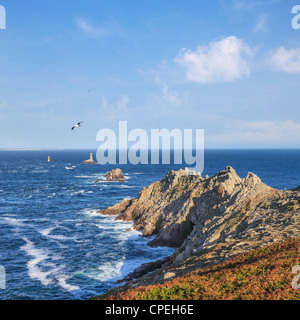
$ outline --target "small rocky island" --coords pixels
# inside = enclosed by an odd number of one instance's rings
[[[106,172],[105,177],[107,179],[101,180],[97,180],[94,182],[109,181],[117,181],[124,182],[125,180],[125,178],[121,170],[122,169],[117,168],[110,171]]]
[[[187,170],[172,171],[167,174],[165,178],[142,189],[139,195],[136,199],[125,200],[109,208],[98,211],[105,215],[116,215],[116,220],[134,221],[134,229],[142,231],[143,237],[156,236],[147,244],[151,246],[167,246],[176,248],[175,252],[165,259],[141,266],[125,278],[126,284],[123,290],[144,285],[163,283],[167,280],[185,275],[189,272],[205,268],[223,262],[250,251],[298,237],[300,233],[300,189],[286,190],[277,190],[265,185],[257,175],[250,173],[244,178],[240,178],[231,166],[211,177],[198,175],[190,175]]]
[[[93,159],[93,155],[94,154],[90,153],[90,158],[87,160],[83,161],[84,164],[95,164],[96,163]]]

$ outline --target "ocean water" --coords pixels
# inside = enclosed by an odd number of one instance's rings
[[[5,267],[6,285],[5,290],[0,288],[0,299],[46,299],[50,300],[61,299],[86,299],[94,295],[103,293],[115,286],[117,281],[143,263],[156,260],[169,255],[173,252],[174,248],[150,248],[147,244],[152,238],[141,238],[141,233],[131,229],[133,222],[114,221],[114,217],[100,215],[96,211],[115,204],[125,199],[137,197],[142,188],[157,180],[163,179],[168,171],[184,168],[184,165],[123,165],[117,166],[96,164],[92,165],[81,164],[89,156],[89,152],[93,152],[95,158],[95,150],[40,150],[38,151],[0,151],[0,266]],[[250,171],[260,176],[263,182],[277,189],[292,188],[300,186],[300,150],[205,150],[205,169],[203,173],[212,176],[230,164],[242,178]],[[94,182],[104,178],[104,173],[116,167],[120,167],[126,177],[126,182]],[[51,158],[51,163],[47,162],[48,154]]]

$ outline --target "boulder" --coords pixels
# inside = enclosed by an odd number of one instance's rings
[[[110,171],[106,172],[105,177],[107,179],[97,180],[94,182],[96,183],[104,181],[117,181],[124,182],[125,180],[125,178],[121,170],[122,169],[117,168]]]
[[[106,180],[107,181],[125,181],[125,178],[121,170],[122,169],[117,168],[110,171],[105,174]]]

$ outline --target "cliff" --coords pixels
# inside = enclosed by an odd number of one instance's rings
[[[224,261],[240,254],[294,237],[300,234],[300,194],[298,190],[281,191],[273,189],[262,182],[259,177],[250,172],[245,178],[240,178],[232,167],[228,167],[213,177],[204,178],[199,175],[189,175],[187,170],[172,171],[167,174],[165,178],[142,189],[137,199],[127,200],[110,208],[98,212],[102,214],[119,214],[115,219],[134,220],[134,229],[141,230],[144,236],[156,236],[148,245],[153,246],[171,246],[177,248],[172,256],[152,274],[142,276],[136,283],[130,282],[131,286],[144,284],[161,283],[168,279],[180,276],[191,271]],[[130,278],[135,278],[134,272]],[[139,272],[139,277],[143,273]]]

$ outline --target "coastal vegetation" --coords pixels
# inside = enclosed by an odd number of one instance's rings
[[[253,250],[248,253],[239,255],[232,259],[206,268],[193,271],[164,283],[138,287],[123,291],[123,287],[111,290],[105,295],[98,297],[102,299],[113,300],[216,300],[300,300],[300,290],[297,290],[292,287],[292,281],[295,276],[291,271],[295,265],[300,265],[300,237],[285,240],[284,242]]]

